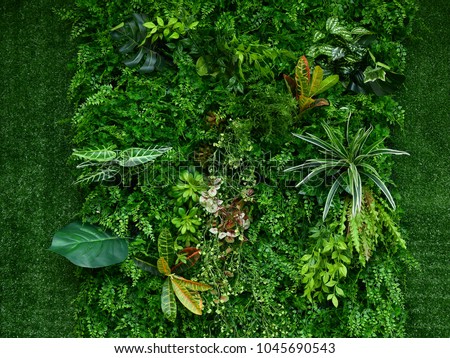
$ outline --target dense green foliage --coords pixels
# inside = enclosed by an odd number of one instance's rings
[[[199,0],[142,2],[138,0],[107,2],[96,0],[76,0],[74,6],[59,15],[73,23],[73,36],[79,43],[69,95],[77,106],[72,122],[75,130],[74,145],[78,148],[173,148],[150,163],[141,163],[139,171],[127,172],[127,180],[110,183],[81,182],[86,197],[81,214],[82,220],[110,230],[117,236],[129,238],[130,258],[122,264],[80,274],[84,280],[77,300],[77,335],[95,337],[328,337],[403,337],[405,316],[402,283],[405,270],[411,267],[397,216],[379,194],[388,192],[392,162],[377,145],[389,135],[391,127],[403,124],[404,112],[392,97],[346,93],[335,75],[313,66],[314,58],[301,58],[313,45],[315,32],[325,30],[327,19],[334,17],[350,29],[360,25],[377,37],[370,45],[370,54],[394,72],[402,72],[406,62],[401,40],[411,32],[409,23],[415,12],[414,2],[373,0],[347,1],[217,1]],[[298,192],[294,185],[308,174],[283,171],[288,167],[317,156],[314,146],[297,140],[290,133],[307,133],[325,140],[327,128],[338,136],[351,112],[353,117],[346,131],[361,136],[360,149],[369,136],[357,129],[373,126],[369,147],[374,151],[370,167],[376,175],[376,185],[366,188],[359,182],[358,191],[342,187],[358,198],[358,210],[352,210],[346,196],[334,196],[326,205],[330,212],[322,213],[329,188],[311,180]],[[172,307],[165,306],[166,319],[160,310],[162,290],[164,302],[173,302],[169,285],[137,268],[131,257],[159,259],[153,256],[161,232],[170,232],[176,252],[194,243],[201,251],[201,258],[191,271],[191,279],[209,284],[213,289],[202,294],[204,301],[203,316],[197,316],[180,306],[176,318]],[[326,102],[316,103],[312,97],[326,90]],[[166,263],[159,261],[159,271],[171,277]],[[155,66],[156,54],[164,59],[164,65]],[[294,80],[291,72],[298,62]],[[395,188],[388,193],[398,196]]]

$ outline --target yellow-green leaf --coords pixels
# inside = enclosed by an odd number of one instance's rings
[[[182,281],[178,280],[171,276],[171,281],[173,290],[175,294],[181,303],[190,311],[195,314],[200,315],[202,314],[202,301],[200,296],[198,292],[192,292],[184,286]]]
[[[211,286],[204,283],[188,280],[182,277],[175,275],[174,276],[174,280],[180,281],[181,284],[190,290],[195,291],[206,291],[212,289],[212,287]]]

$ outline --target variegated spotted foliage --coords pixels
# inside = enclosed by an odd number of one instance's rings
[[[94,170],[85,172],[79,177],[76,183],[88,183],[112,180],[117,176],[121,174],[125,174],[126,170],[151,162],[171,149],[171,147],[157,147],[148,149],[138,148],[131,148],[121,151],[117,151],[110,148],[98,148],[79,150],[74,150],[73,155],[84,160],[81,164],[77,165],[77,168],[94,168]]]
[[[355,27],[351,29],[342,25],[336,17],[329,17],[326,22],[325,31],[316,31],[313,38],[314,44],[308,51],[308,55],[315,59],[327,72],[333,73],[337,73],[345,84],[348,90],[362,94],[373,93],[379,96],[390,94],[399,89],[405,79],[404,75],[393,72],[389,66],[375,59],[374,55],[369,51],[376,39],[376,35],[372,32],[362,27]]]
[[[155,275],[167,276],[162,288],[161,301],[161,307],[164,314],[167,319],[174,322],[177,315],[177,306],[175,297],[190,311],[197,315],[201,315],[203,308],[203,302],[199,292],[210,290],[212,287],[204,283],[189,280],[184,278],[179,275],[194,265],[198,260],[200,256],[200,252],[197,248],[189,247],[182,250],[177,256],[182,259],[178,263],[174,264],[175,260],[174,243],[171,235],[168,230],[163,230],[158,239],[158,249],[159,257],[156,266],[139,259],[135,259],[135,262],[138,267]]]
[[[304,113],[307,110],[315,107],[324,106],[328,106],[329,102],[324,98],[312,98],[324,92],[339,82],[339,75],[331,75],[324,79],[324,74],[322,68],[319,66],[315,66],[314,70],[311,71],[308,60],[305,56],[302,56],[297,63],[295,70],[295,79],[292,79],[289,75],[284,75],[284,78],[289,89],[294,97],[298,100],[300,109],[300,114]]]

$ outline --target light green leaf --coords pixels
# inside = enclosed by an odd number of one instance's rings
[[[156,18],[157,20],[158,25],[162,27],[163,25],[164,27],[164,22],[162,18],[158,17]]]

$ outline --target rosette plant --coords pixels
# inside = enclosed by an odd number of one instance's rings
[[[178,275],[195,265],[200,256],[200,250],[196,248],[190,247],[184,249],[178,254],[179,262],[175,264],[175,258],[174,243],[171,235],[168,230],[163,230],[158,239],[158,249],[159,257],[156,266],[139,259],[134,259],[137,266],[142,269],[155,275],[167,277],[162,287],[161,302],[161,308],[166,318],[173,322],[175,321],[177,313],[177,306],[175,297],[190,311],[197,315],[201,315],[203,307],[202,299],[199,292],[210,290],[212,287],[204,283],[188,280]]]
[[[332,184],[327,196],[323,213],[323,220],[325,220],[335,195],[341,188],[351,194],[352,198],[352,216],[355,217],[360,211],[362,206],[363,178],[368,179],[374,183],[383,193],[386,197],[394,210],[396,207],[392,195],[376,170],[369,162],[370,158],[380,155],[409,155],[407,152],[385,148],[378,148],[384,142],[385,138],[380,139],[369,146],[364,146],[373,129],[372,127],[366,130],[362,128],[357,131],[353,138],[349,137],[348,121],[345,142],[325,123],[322,125],[328,137],[329,141],[322,140],[316,136],[309,133],[302,135],[293,133],[293,135],[319,148],[324,157],[319,159],[310,159],[302,164],[288,168],[285,172],[300,170],[311,170],[296,186],[297,187],[308,182],[313,178],[321,174],[331,178]]]

